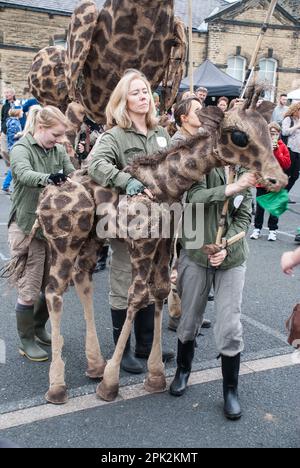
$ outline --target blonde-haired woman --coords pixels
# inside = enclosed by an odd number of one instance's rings
[[[93,150],[93,158],[89,168],[89,174],[96,182],[105,187],[112,187],[130,196],[143,192],[151,197],[151,192],[145,188],[143,184],[122,170],[136,154],[152,154],[168,146],[171,139],[164,128],[157,126],[156,111],[150,85],[144,75],[136,70],[129,70],[124,75],[111,95],[106,111],[108,131],[104,133],[101,139]],[[130,259],[127,247],[124,243],[115,239],[111,241],[112,255],[110,274],[110,300],[114,341],[116,344],[126,317],[127,309],[127,298],[132,276]],[[135,356],[141,358],[148,358],[152,346],[154,323],[154,304],[150,304],[144,309],[140,310],[136,316],[134,325],[136,341]],[[132,373],[141,373],[144,369],[131,352],[129,337],[121,364],[122,369]],[[174,357],[173,353],[164,351],[162,356],[165,360]]]
[[[37,236],[27,246],[26,242],[36,219],[36,211],[40,193],[47,184],[51,183],[57,185],[62,184],[74,169],[64,148],[59,144],[64,136],[67,126],[67,120],[60,110],[52,106],[48,106],[44,108],[32,110],[32,114],[29,120],[32,125],[27,134],[20,139],[14,146],[10,154],[10,159],[14,185],[14,190],[8,224],[8,237],[12,258],[21,252],[28,254],[25,273],[18,283],[18,298],[16,306],[17,328],[21,344],[19,348],[20,353],[33,361],[44,361],[48,359],[48,355],[37,343],[51,345],[51,340],[45,328],[48,317],[48,312],[43,291],[44,287],[43,281],[45,272],[47,248],[45,241]]]
[[[300,103],[295,103],[290,106],[288,110],[282,123],[282,134],[285,139],[283,138],[290,152],[291,160],[291,165],[288,171],[289,179],[286,189],[290,191],[299,177],[300,163]]]

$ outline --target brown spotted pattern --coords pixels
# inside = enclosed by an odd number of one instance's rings
[[[33,94],[42,105],[49,104],[58,106],[67,116],[70,123],[67,135],[72,143],[85,114],[98,123],[105,124],[105,110],[109,97],[126,69],[134,68],[144,72],[154,90],[163,79],[167,89],[163,99],[168,109],[175,98],[183,71],[186,52],[186,37],[183,23],[174,17],[174,0],[148,0],[140,1],[130,0],[106,1],[99,13],[94,1],[83,0],[75,10],[71,18],[67,41],[67,51],[54,47],[45,48],[38,53],[33,62],[29,75],[29,85]]]
[[[52,253],[49,282],[46,292],[53,332],[53,359],[50,372],[50,389],[47,395],[50,402],[65,401],[64,367],[61,357],[62,341],[59,337],[63,294],[72,278],[84,308],[89,330],[87,341],[88,375],[97,376],[104,371],[103,382],[97,387],[97,395],[106,400],[112,400],[117,396],[119,367],[135,314],[149,303],[150,296],[156,301],[155,324],[153,347],[148,362],[148,374],[144,387],[151,392],[163,391],[166,385],[163,365],[161,359],[161,318],[163,303],[170,290],[169,265],[172,238],[148,238],[153,217],[159,225],[166,214],[159,204],[153,204],[146,195],[135,196],[119,202],[119,193],[99,186],[89,178],[85,170],[74,172],[71,180],[59,187],[48,186],[41,196],[38,209],[38,219],[50,246]],[[243,109],[236,109],[225,114],[210,108],[205,109],[208,131],[180,144],[176,147],[156,155],[138,157],[125,169],[151,189],[156,200],[169,204],[180,201],[184,192],[214,167],[231,164],[238,164],[254,170],[260,168],[261,173],[278,180],[278,187],[285,184],[287,180],[273,154],[267,123],[256,109],[255,100]],[[119,219],[119,233],[124,232],[138,210],[141,200],[148,211],[141,216],[140,227],[146,229],[146,238],[125,238],[130,253],[132,269],[132,283],[129,289],[127,317],[113,356],[104,370],[104,362],[100,352],[93,319],[92,291],[92,273],[99,253],[107,236],[97,238],[96,222],[102,221],[107,215],[107,224],[112,225],[118,213],[126,208],[129,217]],[[233,144],[234,132],[244,132],[249,139],[244,149]],[[103,206],[107,208],[106,212],[100,210]]]

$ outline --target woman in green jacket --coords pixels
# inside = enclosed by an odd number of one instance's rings
[[[27,254],[27,259],[23,276],[18,281],[18,298],[16,306],[17,327],[21,344],[19,349],[20,353],[32,361],[44,361],[48,359],[48,355],[37,343],[51,345],[50,337],[44,327],[49,317],[44,294],[45,282],[45,269],[47,262],[47,245],[44,239],[36,236],[28,243],[30,232],[35,222],[39,196],[44,187],[48,184],[60,185],[74,169],[64,148],[59,144],[64,136],[67,126],[66,118],[58,108],[48,106],[43,109],[36,108],[31,114],[33,124],[31,130],[15,144],[10,154],[10,160],[14,185],[11,208],[8,225],[8,239],[12,258],[21,254]]]
[[[142,154],[150,155],[167,147],[170,141],[169,134],[161,127],[157,126],[156,111],[149,83],[143,74],[135,70],[129,70],[122,78],[111,95],[106,111],[108,131],[104,133],[101,139],[93,150],[93,157],[89,169],[89,175],[101,186],[115,188],[121,193],[131,196],[144,192],[151,198],[151,192],[140,182],[122,170],[135,155]],[[116,344],[126,318],[128,290],[131,284],[132,276],[130,258],[126,244],[116,239],[111,240],[112,255],[110,273],[110,301],[113,330],[113,337]],[[152,346],[154,326],[154,304],[149,304],[146,308],[142,309],[137,313],[134,324],[136,343],[135,356],[141,358],[148,358]],[[120,367],[131,373],[143,373],[143,367],[131,353],[129,337]],[[175,355],[171,352],[163,351],[163,359],[167,360]]]

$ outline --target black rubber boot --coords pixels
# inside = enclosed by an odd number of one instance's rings
[[[178,340],[177,359],[177,368],[175,376],[172,382],[169,390],[171,395],[178,396],[182,396],[186,389],[188,381],[191,371],[193,358],[194,356],[195,340],[189,341],[183,344],[180,340]]]
[[[94,270],[94,273],[105,270],[106,268],[107,258],[108,256],[109,246],[104,246],[101,251],[101,253],[98,259],[96,266]]]
[[[135,356],[142,359],[148,359],[151,351],[153,339],[154,331],[154,324],[155,304],[149,304],[146,308],[140,309],[136,315],[134,322],[135,335],[136,341]],[[174,358],[174,353],[170,350],[162,349],[162,359],[164,362],[170,360]]]
[[[169,330],[176,332],[180,321],[180,317],[173,317],[169,316],[168,327]]]
[[[131,351],[130,346],[130,340],[131,336],[129,337],[126,344],[121,363],[121,368],[126,371],[130,373],[138,374],[143,372],[143,367],[140,362],[136,359]],[[113,335],[114,343],[117,344],[118,339],[122,330],[123,325],[126,319],[127,312],[126,308],[121,310],[111,309],[112,322],[113,326]]]
[[[26,357],[30,360],[36,362],[42,362],[48,360],[48,354],[37,344],[35,340],[34,321],[33,314],[34,316],[34,306],[25,306],[18,303],[16,307],[17,328],[21,344],[19,348],[19,351],[21,355]]]
[[[224,412],[226,417],[231,420],[236,420],[240,418],[242,414],[241,407],[238,398],[238,380],[240,364],[240,354],[233,357],[230,357],[222,355],[221,358],[222,364],[223,384],[224,406]]]
[[[49,318],[49,315],[45,295],[41,292],[38,300],[34,307],[34,327],[36,340],[40,343],[47,346],[51,346],[51,336],[45,328],[45,326]]]

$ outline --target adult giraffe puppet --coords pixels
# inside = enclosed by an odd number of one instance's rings
[[[205,132],[190,139],[177,147],[149,157],[138,157],[125,169],[154,193],[154,202],[145,195],[122,199],[120,204],[118,192],[100,187],[84,172],[75,172],[74,179],[58,187],[47,186],[41,195],[37,213],[38,219],[32,233],[40,225],[51,249],[51,262],[49,279],[46,294],[52,328],[52,361],[50,371],[50,387],[45,398],[50,402],[56,404],[66,403],[67,399],[62,353],[63,339],[60,334],[60,326],[63,303],[63,295],[72,278],[84,308],[87,325],[86,352],[88,364],[87,375],[92,378],[104,377],[97,389],[98,396],[108,401],[112,400],[118,395],[120,363],[136,312],[148,304],[150,292],[155,300],[155,327],[152,349],[148,361],[148,373],[144,387],[150,392],[165,391],[166,383],[161,353],[161,322],[163,303],[170,290],[168,267],[169,263],[171,239],[147,237],[136,239],[124,236],[130,252],[133,275],[132,284],[129,291],[127,317],[113,355],[106,365],[101,353],[94,324],[92,273],[104,240],[96,236],[97,210],[109,202],[110,220],[116,219],[125,206],[130,217],[132,213],[137,213],[141,202],[148,208],[148,213],[157,211],[159,224],[163,213],[158,202],[163,202],[168,205],[180,200],[184,192],[214,167],[237,164],[256,172],[261,180],[272,190],[278,190],[287,183],[287,179],[274,157],[266,120],[262,116],[265,106],[255,107],[260,93],[259,89],[244,105],[225,114],[218,108],[210,107],[198,113]],[[151,225],[150,215],[144,219],[144,226]],[[126,226],[118,225],[126,233]],[[19,257],[16,264],[22,265]]]
[[[186,38],[184,22],[174,16],[174,0],[107,0],[99,12],[94,1],[84,0],[79,3],[72,16],[67,38],[67,51],[60,47],[45,47],[34,58],[28,78],[31,91],[41,104],[58,106],[67,115],[70,125],[67,135],[73,142],[85,115],[98,124],[105,124],[105,109],[111,94],[126,69],[136,68],[144,73],[154,90],[163,81],[163,110],[168,110],[174,102],[183,75],[186,52]]]

